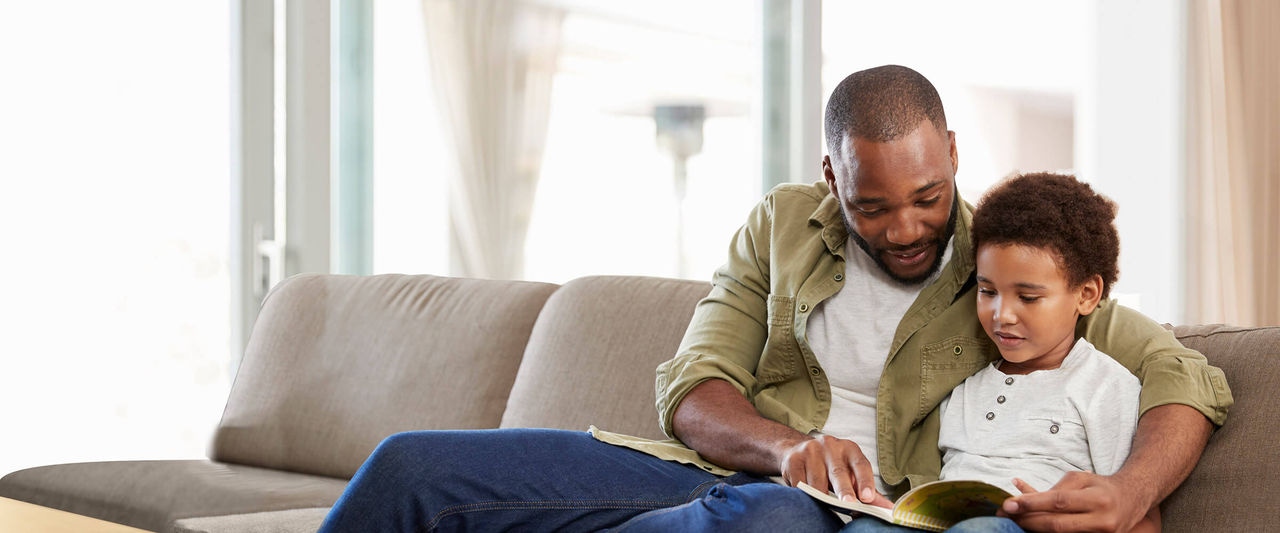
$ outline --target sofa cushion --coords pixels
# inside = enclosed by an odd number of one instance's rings
[[[1211,364],[1223,369],[1235,401],[1224,424],[1214,432],[1198,464],[1187,480],[1162,505],[1165,532],[1240,531],[1261,531],[1275,528],[1280,522],[1280,506],[1273,500],[1280,490],[1280,407],[1280,397],[1273,388],[1280,382],[1280,327],[1179,326],[1173,328],[1176,337],[1187,347],[1201,352]]]
[[[345,480],[197,460],[174,460],[170,461],[128,461],[81,463],[37,467],[9,473],[0,482],[0,496],[20,500],[157,532],[169,531],[170,525],[177,519],[194,516],[239,514],[309,507],[330,507],[345,489]]]
[[[698,301],[711,291],[708,282],[654,278],[601,276],[575,279],[562,286],[548,301],[536,323],[502,419],[502,427],[538,427],[584,430],[591,424],[611,431],[652,438],[663,438],[655,407],[654,379],[656,366],[674,356]]]
[[[211,447],[211,457],[219,461],[349,479],[384,436],[405,430],[497,428],[531,330],[546,299],[557,289],[553,284],[403,275],[353,276],[312,274],[293,277],[278,285],[265,301],[256,322]]]
[[[220,516],[198,517],[179,520],[174,524],[172,533],[316,533],[330,509],[323,507]]]

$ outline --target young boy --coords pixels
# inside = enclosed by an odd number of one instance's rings
[[[1075,334],[1077,319],[1094,311],[1100,305],[1116,305],[1105,300],[1118,276],[1119,237],[1113,224],[1116,205],[1069,175],[1027,174],[999,183],[984,196],[973,217],[972,230],[976,254],[977,312],[984,328],[1002,357],[967,379],[942,403],[939,448],[944,453],[940,479],[980,479],[1015,493],[1048,489],[1073,470],[1113,475],[1126,459],[1137,424],[1140,381],[1124,367]],[[983,518],[957,523],[956,531],[1020,530],[1008,519]],[[873,531],[901,529],[867,517],[852,521],[846,531]],[[1158,530],[1158,509],[1153,509],[1135,530]]]

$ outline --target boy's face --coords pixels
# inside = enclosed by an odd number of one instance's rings
[[[1012,244],[980,245],[976,258],[978,288],[977,303],[978,316],[987,334],[996,344],[1005,362],[1000,368],[1007,373],[1024,374],[1036,370],[1054,369],[1060,366],[1074,343],[1074,333],[1078,316],[1090,314],[1099,302],[1101,290],[1101,276],[1096,276],[1077,287],[1070,287],[1067,276],[1058,264],[1055,253],[1042,248]]]

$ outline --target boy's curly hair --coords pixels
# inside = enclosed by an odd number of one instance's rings
[[[972,233],[975,253],[982,245],[1024,245],[1052,250],[1071,287],[1077,287],[1096,273],[1103,279],[1102,298],[1107,299],[1111,287],[1118,278],[1119,237],[1114,222],[1117,208],[1115,203],[1072,176],[1052,173],[1032,173],[1014,176],[996,185],[984,195],[973,216]]]

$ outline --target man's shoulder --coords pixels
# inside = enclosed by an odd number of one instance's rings
[[[817,222],[819,226],[827,225],[838,219],[839,211],[826,183],[821,180],[810,184],[788,183],[777,185],[767,193],[760,206],[775,220],[780,220],[787,224],[795,223],[799,226],[808,226],[808,221]]]
[[[772,188],[766,196],[774,201],[810,202],[814,205],[821,202],[830,192],[825,181],[818,181],[809,184],[797,183],[783,183]]]

